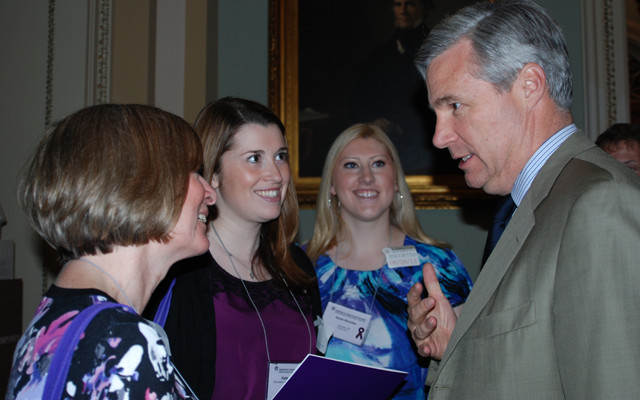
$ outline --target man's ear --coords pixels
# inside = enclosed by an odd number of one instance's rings
[[[519,78],[521,79],[520,84],[522,85],[525,101],[526,102],[533,106],[538,103],[543,96],[547,93],[546,76],[542,67],[535,63],[528,63],[521,70]]]

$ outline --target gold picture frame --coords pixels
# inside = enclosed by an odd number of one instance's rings
[[[298,46],[299,42],[298,19],[299,11],[298,2],[308,0],[269,0],[269,41],[268,100],[269,106],[282,120],[286,128],[286,135],[290,152],[290,164],[301,209],[314,209],[322,177],[300,177],[299,140],[299,96],[298,85],[299,69]],[[460,208],[469,205],[479,206],[496,202],[493,196],[486,195],[482,190],[469,188],[461,175],[407,175],[406,179],[412,195],[416,208],[429,209],[443,209]]]

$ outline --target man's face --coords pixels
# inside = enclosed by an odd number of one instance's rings
[[[487,193],[505,195],[510,193],[517,177],[531,155],[527,151],[527,145],[531,144],[525,133],[525,104],[514,84],[510,91],[498,93],[493,85],[472,75],[472,47],[468,40],[464,39],[434,59],[427,70],[426,79],[430,104],[437,114],[437,123],[433,141],[434,145],[439,148],[448,148],[453,159],[460,159],[459,168],[464,171],[467,184],[474,188],[481,188]]]
[[[640,146],[637,142],[625,141],[607,146],[604,150],[629,168],[635,173],[640,176]]]
[[[424,10],[420,0],[394,0],[394,10],[397,27],[404,29],[413,28],[416,21],[422,19],[423,17]]]

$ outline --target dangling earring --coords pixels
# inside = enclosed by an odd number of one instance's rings
[[[341,204],[339,200],[338,201],[338,212],[340,210]]]
[[[328,197],[327,202],[328,200],[328,206],[331,207],[331,201],[332,203],[331,197]]]

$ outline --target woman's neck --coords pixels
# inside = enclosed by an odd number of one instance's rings
[[[233,276],[237,276],[241,279],[249,281],[254,281],[267,280],[271,278],[260,263],[254,264],[253,257],[257,250],[259,243],[259,239],[261,224],[257,224],[250,226],[241,225],[220,217],[211,223],[207,233],[210,243],[210,252],[220,266]]]
[[[210,228],[206,231],[210,242],[210,249],[221,247],[225,247],[234,257],[240,257],[244,260],[252,258],[258,247],[261,224],[243,225],[238,224],[219,216],[216,220],[210,223]],[[219,237],[216,235],[216,231]]]
[[[132,306],[139,314],[145,308],[153,291],[166,274],[170,264],[164,267],[152,262],[145,246],[136,246],[120,247],[116,246],[111,253],[95,255],[85,255],[81,259],[73,260],[66,264],[54,283],[61,288],[82,289],[98,289],[109,295],[119,303]]]
[[[400,229],[392,226],[388,220],[377,220],[368,222],[356,221],[344,221],[348,229],[343,229],[338,236],[338,246],[328,250],[329,255],[337,264],[346,269],[361,270],[372,270],[379,269],[384,263],[385,258],[382,252],[382,249],[389,246],[399,246],[403,244],[404,240],[404,235]]]

